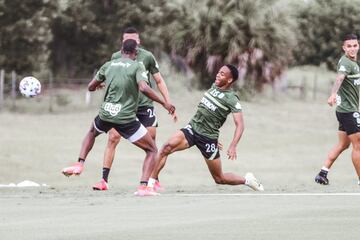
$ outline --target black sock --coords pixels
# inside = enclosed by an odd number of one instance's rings
[[[103,168],[102,176],[105,181],[108,182],[108,177],[110,170],[110,168]]]
[[[78,160],[78,162],[83,163],[85,162],[85,159],[79,157]]]
[[[140,181],[140,185],[144,185],[147,186],[148,182],[146,181]]]
[[[320,170],[319,175],[326,178],[328,173],[328,171],[321,169],[321,172]]]

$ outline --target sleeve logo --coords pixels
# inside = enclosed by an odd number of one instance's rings
[[[338,94],[336,97],[336,104],[337,106],[341,105],[341,101],[342,103],[341,98]]]
[[[345,66],[341,65],[339,69],[337,70],[340,71],[345,71],[346,73],[346,69]]]
[[[141,76],[147,79],[148,76],[147,76],[146,72],[142,72],[141,75]]]

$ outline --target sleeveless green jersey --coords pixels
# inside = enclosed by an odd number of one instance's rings
[[[212,139],[217,139],[219,135],[219,129],[224,123],[226,119],[228,114],[242,111],[241,105],[238,97],[233,90],[222,90],[218,88],[214,83],[211,88],[205,93],[199,105],[196,113],[190,121],[190,125],[192,126],[193,130],[200,134]]]
[[[139,81],[148,81],[146,72],[142,64],[127,58],[118,58],[104,64],[97,73],[95,79],[98,81],[106,83],[106,92],[104,97],[104,101],[100,107],[99,116],[102,120],[118,124],[122,124],[130,122],[136,119],[136,113],[138,106],[138,98],[139,94],[138,85]]]
[[[337,93],[337,97],[336,101],[337,105],[336,111],[341,112],[353,112],[358,111],[359,105],[359,95],[360,75],[360,71],[357,62],[353,61],[344,55],[339,60],[337,69],[338,73],[344,74],[345,78],[340,87]]]
[[[146,50],[142,48],[138,48],[138,53],[136,59],[136,61],[143,64],[146,70],[146,72],[148,76],[148,80],[149,86],[153,88],[153,87],[150,80],[150,76],[154,74],[159,72],[159,67],[157,62],[155,58],[151,52]],[[140,92],[139,95],[139,100],[138,107],[149,106],[153,106],[153,101]],[[116,52],[113,54],[111,60],[116,59],[121,57],[121,52],[119,51],[120,52]]]

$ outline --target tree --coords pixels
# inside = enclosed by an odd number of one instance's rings
[[[309,1],[307,4],[299,6],[296,16],[298,20],[299,31],[298,40],[298,47],[295,49],[294,54],[297,65],[311,64],[312,65],[319,65],[323,63],[330,69],[334,70],[336,69],[337,61],[342,53],[341,45],[343,36],[348,33],[354,33],[359,34],[360,26],[360,20],[357,15],[360,10],[360,0],[315,0],[313,1]]]
[[[181,55],[186,57],[188,61],[198,74],[201,87],[207,88],[213,81],[214,75],[224,63],[232,63],[237,65],[245,74],[244,78],[257,85],[261,86],[264,81],[270,81],[264,71],[269,67],[281,69],[285,68],[291,56],[289,50],[296,42],[295,34],[293,30],[295,25],[290,16],[277,5],[275,0],[265,2],[260,0],[237,0],[225,1],[207,0],[205,8],[200,9],[183,9],[184,20],[177,24],[176,32],[173,39],[170,43],[173,49]],[[277,71],[279,75],[282,71]]]
[[[0,67],[8,71],[15,70],[19,73],[27,73],[34,70],[38,70],[46,66],[49,57],[48,44],[51,40],[52,36],[49,25],[54,17],[56,16],[58,5],[56,1],[40,0],[29,0],[25,1],[7,0],[0,0],[0,58]]]
[[[145,44],[148,47],[161,49],[163,46],[159,36],[162,31],[162,26],[167,23],[163,20],[172,14],[172,7],[164,0],[157,0],[149,1],[141,0],[137,1],[129,0],[116,1],[112,0],[101,0],[93,1],[80,0],[76,1],[70,1],[60,16],[52,23],[52,29],[54,36],[54,40],[51,46],[52,52],[52,68],[58,74],[68,73],[69,77],[78,76],[88,76],[90,72],[102,65],[101,64],[110,59],[112,53],[119,50],[121,43],[120,41],[123,30],[128,26],[132,26],[138,29]]]

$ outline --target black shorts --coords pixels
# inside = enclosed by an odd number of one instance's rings
[[[212,160],[216,159],[220,157],[220,155],[218,147],[218,140],[216,139],[211,139],[202,135],[199,134],[192,129],[191,125],[187,125],[187,126],[181,129],[180,130],[184,133],[186,140],[187,140],[190,147],[196,145],[204,157],[208,160]]]
[[[339,123],[339,131],[343,131],[347,133],[347,135],[350,135],[355,133],[360,132],[360,113],[358,112],[350,112],[346,113],[336,112],[336,116]]]
[[[118,124],[102,120],[98,115],[94,120],[94,126],[97,131],[101,133],[106,132],[106,133],[112,128],[113,128],[122,136],[131,142],[135,142],[143,137],[147,132],[146,128],[137,120],[135,120],[129,123],[123,124]]]
[[[136,115],[141,124],[145,126],[146,128],[149,127],[158,127],[158,124],[156,116],[154,111],[154,107],[148,107],[144,106],[146,107],[139,107],[137,111]]]

